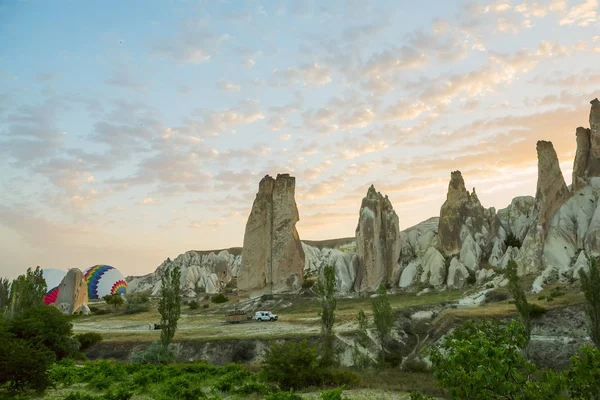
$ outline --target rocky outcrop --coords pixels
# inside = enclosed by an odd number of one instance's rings
[[[533,218],[533,207],[535,203],[535,198],[532,196],[520,196],[514,198],[509,206],[503,209],[498,210],[497,214],[501,224],[507,235],[508,234],[512,234],[522,242],[526,235]]]
[[[548,227],[548,221],[560,207],[570,196],[570,194],[564,179],[556,152],[551,142],[545,141],[538,141],[536,146],[538,158],[538,177],[534,209],[534,217],[545,233]]]
[[[305,262],[305,256],[295,224],[300,220],[295,200],[295,178],[285,174],[278,174],[276,180],[267,175],[260,181],[258,190],[245,230],[242,260],[238,276],[238,289],[244,292],[261,293],[268,292],[273,293],[296,292],[300,290],[303,280],[303,270]]]
[[[545,244],[550,226],[550,220],[557,211],[570,196],[570,194],[561,171],[557,155],[551,142],[543,141],[538,141],[536,146],[538,158],[538,176],[536,194],[534,205],[532,212],[533,218],[516,261],[519,267],[518,271],[520,275],[542,271]]]
[[[587,184],[587,173],[588,161],[590,157],[591,140],[590,142],[591,132],[590,130],[582,127],[578,127],[576,131],[576,143],[577,147],[572,174],[572,191],[577,191]]]
[[[323,265],[330,265],[334,267],[336,279],[336,292],[341,293],[347,293],[353,290],[358,268],[358,258],[355,252],[347,251],[341,251],[340,249],[322,248],[322,249],[301,243],[305,254],[305,260],[304,275],[320,275]]]
[[[375,190],[374,186],[371,186],[362,201],[358,225],[356,229],[356,238],[358,262],[358,271],[355,289],[359,292],[374,292],[382,284],[388,284],[397,268],[400,251],[400,235],[398,218],[388,198]]]
[[[168,258],[156,269],[154,273],[128,280],[128,292],[148,292],[153,296],[159,296],[163,277],[165,272],[173,268],[179,268],[181,272],[181,287],[183,296],[192,297],[199,293],[206,293],[213,294],[219,292],[237,276],[241,261],[241,247],[222,250],[210,251],[189,251],[180,255],[173,260]]]
[[[448,189],[447,198],[440,210],[440,219],[438,228],[440,245],[443,252],[447,255],[456,255],[460,250],[464,236],[478,232],[481,232],[484,222],[484,209],[480,203],[474,189],[472,194],[466,190],[463,178],[460,171],[452,171],[451,178]]]
[[[69,270],[59,285],[59,289],[57,298],[54,304],[63,314],[67,314],[69,315],[79,313],[89,314],[90,311],[87,305],[88,299],[88,286],[82,271],[77,268],[74,268]]]

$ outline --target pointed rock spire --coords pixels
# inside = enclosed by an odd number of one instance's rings
[[[570,196],[570,194],[561,171],[558,158],[552,142],[546,141],[538,141],[536,147],[538,158],[538,176],[536,194],[536,198],[534,206],[534,219],[536,219],[538,224],[542,226],[544,234],[547,233],[548,224],[553,215]]]

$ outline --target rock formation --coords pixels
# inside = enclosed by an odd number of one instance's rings
[[[484,221],[484,209],[477,198],[474,188],[472,195],[466,190],[463,178],[460,171],[455,171],[451,173],[451,179],[448,188],[447,198],[440,210],[440,220],[438,229],[440,245],[443,252],[447,255],[453,255],[458,253],[461,247],[463,236],[470,233],[481,232]]]
[[[87,305],[88,299],[88,287],[82,271],[77,268],[70,269],[59,285],[59,289],[57,298],[54,304],[63,314],[71,314],[80,313],[89,314],[89,309]]]
[[[305,254],[305,260],[304,275],[317,275],[321,273],[321,269],[323,265],[331,265],[334,267],[336,279],[336,292],[345,294],[353,291],[358,269],[358,258],[354,250],[355,244],[347,251],[348,247],[332,248],[318,248],[302,242],[302,246]]]
[[[579,126],[576,131],[576,137],[577,147],[573,170],[572,192],[574,192],[580,189],[589,183],[590,178],[600,176],[600,101],[596,98],[590,102],[592,106],[590,112],[589,120],[590,128],[588,129]]]
[[[388,198],[375,190],[374,186],[370,186],[366,196],[362,201],[356,233],[356,241],[358,261],[358,271],[355,286],[355,290],[359,292],[375,292],[380,285],[390,283],[393,274],[397,267],[400,253],[400,241],[399,220]]]
[[[154,296],[159,296],[164,272],[172,268],[179,268],[181,272],[181,292],[183,296],[194,297],[198,293],[207,293],[212,294],[220,292],[238,273],[241,262],[241,248],[230,248],[230,249],[211,251],[189,251],[180,255],[173,260],[168,258],[156,269],[155,273],[140,277],[134,278],[128,282],[128,292],[135,292],[147,291]]]
[[[245,230],[242,260],[238,276],[238,287],[240,291],[257,293],[267,292],[271,293],[296,292],[300,289],[303,281],[303,270],[305,262],[305,257],[296,227],[299,217],[298,211],[295,201],[295,178],[285,174],[278,174],[276,180],[267,175],[260,181],[258,190]]]

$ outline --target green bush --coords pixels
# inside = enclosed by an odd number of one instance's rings
[[[194,300],[191,300],[188,305],[191,310],[195,310],[199,308],[199,304],[198,301]]]
[[[349,369],[343,368],[330,368],[322,370],[322,384],[330,386],[352,386],[356,385],[360,382],[360,378],[357,373]]]
[[[300,342],[286,341],[279,344],[273,342],[265,355],[262,372],[266,380],[277,383],[280,387],[286,390],[291,388],[297,389],[320,384],[323,380],[323,371],[319,364],[318,357],[319,357],[317,348],[306,340]]]
[[[145,350],[140,353],[136,354],[131,360],[136,363],[159,364],[166,364],[171,363],[175,361],[176,357],[173,351],[168,348],[164,348],[160,342],[152,342]]]
[[[211,302],[217,304],[224,303],[229,301],[229,298],[224,295],[223,293],[219,293],[211,298]]]
[[[10,391],[17,392],[32,389],[39,392],[43,392],[51,383],[48,372],[55,359],[55,354],[50,350],[44,346],[23,339],[19,339],[4,330],[0,326],[0,387],[6,385]]]
[[[89,348],[95,344],[103,340],[103,338],[101,334],[94,332],[89,332],[75,335],[75,337],[80,344],[79,350],[83,351]]]
[[[116,389],[110,389],[102,396],[102,400],[129,400],[132,396],[133,398],[134,393],[125,387],[121,386]]]
[[[162,393],[161,399],[170,400],[174,399],[185,400],[197,400],[200,398],[205,398],[206,396],[203,390],[202,383],[192,374],[184,374],[172,378],[163,383],[161,391]]]
[[[80,392],[72,392],[67,395],[67,396],[63,397],[63,400],[99,400],[102,398],[100,397],[93,396],[91,395],[86,393]]]
[[[578,354],[570,358],[572,367],[566,373],[567,388],[572,399],[593,399],[600,394],[600,350],[591,345],[581,346]]]
[[[108,309],[99,308],[94,306],[89,306],[90,312],[94,315],[106,315],[111,313],[112,312]]]
[[[342,395],[343,391],[342,387],[337,389],[335,389],[323,391],[320,392],[320,399],[325,400],[342,400],[344,399]]]
[[[124,311],[125,314],[135,314],[144,312],[148,312],[150,308],[150,304],[148,303],[132,303],[128,302],[125,306]]]
[[[295,393],[293,389],[289,389],[291,390],[289,392],[283,391],[279,391],[267,393],[265,396],[265,400],[302,400],[301,396]]]
[[[75,353],[79,350],[79,344],[72,336],[72,325],[68,317],[64,315],[54,307],[40,306],[28,309],[18,316],[7,322],[9,332],[17,338],[23,339],[29,342],[44,346],[53,352],[58,360],[68,357]]]
[[[305,279],[302,284],[302,289],[308,289],[313,287],[315,283],[315,280],[311,279]]]

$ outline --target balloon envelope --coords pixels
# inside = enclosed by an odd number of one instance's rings
[[[111,266],[105,265],[95,265],[83,271],[88,287],[88,293],[89,299],[100,299],[107,295],[125,294],[127,289],[127,284],[123,275],[118,270]]]

